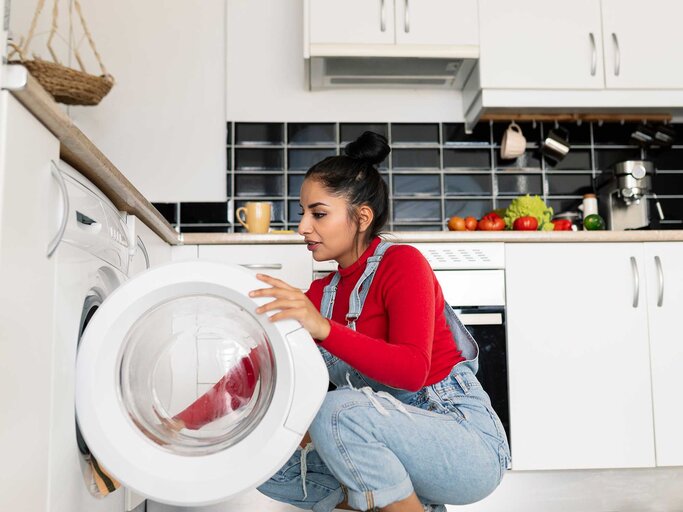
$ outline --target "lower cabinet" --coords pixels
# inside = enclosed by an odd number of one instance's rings
[[[683,389],[683,335],[681,329],[683,318],[683,243],[645,243],[645,270],[647,277],[647,296],[652,377],[652,393],[654,405],[654,416],[656,461],[658,466],[683,466],[683,411],[681,393]]]
[[[683,388],[683,342],[679,330],[683,301],[683,243],[633,243],[506,244],[506,290],[508,309],[508,352],[512,449],[512,467],[516,470],[652,467],[657,466],[683,466],[683,415],[679,391]]]
[[[311,284],[313,271],[312,258],[305,244],[251,244],[249,245],[199,245],[198,250],[199,259],[205,260],[239,264],[256,272],[267,274],[283,280],[293,286],[307,290]]]

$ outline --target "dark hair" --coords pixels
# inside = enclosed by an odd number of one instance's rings
[[[353,220],[358,221],[357,208],[362,205],[368,205],[373,211],[373,220],[367,232],[366,242],[373,237],[378,235],[388,220],[389,210],[388,189],[376,166],[387,157],[391,150],[385,137],[374,132],[366,131],[354,141],[349,143],[344,149],[344,155],[328,157],[312,166],[305,175],[305,179],[316,179],[332,194],[346,198],[349,204],[349,215]]]

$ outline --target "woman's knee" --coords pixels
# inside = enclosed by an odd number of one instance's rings
[[[362,402],[362,394],[355,390],[347,388],[343,388],[328,392],[309,429],[314,445],[319,445],[326,438],[331,435],[335,424],[338,424],[343,411],[347,411],[355,405]]]

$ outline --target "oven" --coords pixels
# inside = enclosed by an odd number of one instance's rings
[[[491,398],[492,405],[502,422],[510,442],[510,438],[506,330],[504,248],[502,243],[421,243],[412,245],[419,249],[429,262],[440,284],[447,304],[452,307],[460,319],[477,341],[480,350],[477,377]]]

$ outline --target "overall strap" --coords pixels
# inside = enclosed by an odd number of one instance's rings
[[[346,317],[348,327],[355,330],[355,323],[360,315],[372,281],[374,277],[376,270],[387,249],[394,244],[383,240],[377,247],[373,255],[368,258],[365,270],[353,289],[349,301],[349,311]],[[323,290],[323,297],[321,303],[321,314],[326,318],[331,319],[337,290],[337,286],[341,277],[340,273],[336,272],[331,281]],[[366,281],[367,285],[363,286]]]

